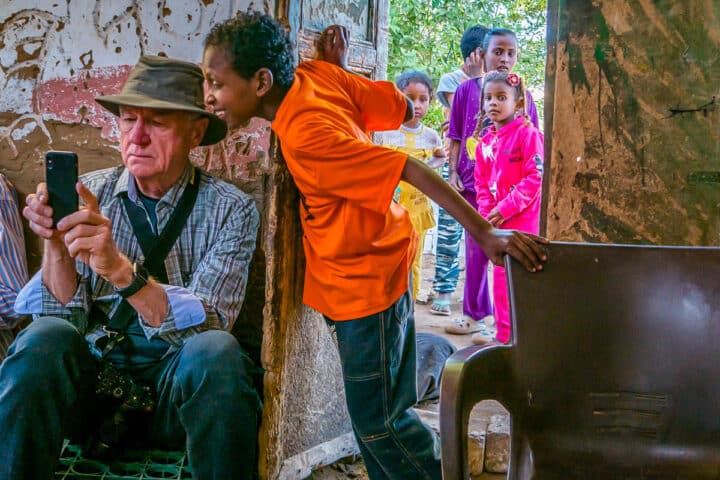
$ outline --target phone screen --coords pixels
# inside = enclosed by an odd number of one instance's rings
[[[70,214],[78,210],[78,195],[76,191],[75,186],[78,180],[78,158],[76,154],[72,152],[51,151],[46,153],[45,163],[46,173],[46,181],[49,197],[49,204],[53,209],[53,227],[55,227],[58,221]]]

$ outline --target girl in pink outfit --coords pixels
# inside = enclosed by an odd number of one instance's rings
[[[544,140],[541,132],[529,122],[525,114],[525,97],[522,79],[515,73],[493,71],[487,74],[484,81],[481,98],[481,115],[493,122],[488,131],[482,138],[476,150],[475,181],[478,209],[481,215],[497,228],[520,230],[538,235],[544,151]],[[494,264],[493,273],[493,287],[494,307],[497,330],[496,338],[499,342],[507,343],[511,337],[505,268]]]

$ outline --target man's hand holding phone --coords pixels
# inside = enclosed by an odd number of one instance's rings
[[[86,264],[101,276],[108,278],[114,274],[120,274],[123,258],[118,251],[112,236],[110,220],[100,213],[97,199],[90,190],[77,180],[77,154],[70,152],[61,152],[51,151],[46,154],[46,182],[38,185],[35,193],[28,195],[23,213],[32,231],[50,243],[47,247],[54,251],[54,258],[70,257],[75,258]],[[85,206],[79,207],[79,197]]]
[[[62,242],[63,233],[54,228],[54,218],[53,209],[49,204],[49,196],[46,183],[42,182],[36,186],[36,192],[27,196],[26,201],[26,205],[23,210],[23,216],[28,220],[30,229],[40,237],[47,240],[56,240]]]
[[[45,170],[46,184],[48,196],[47,198],[49,206],[52,207],[54,224],[55,226],[64,217],[78,210],[79,204],[76,188],[78,181],[78,157],[74,152],[62,151],[48,151],[45,156]]]
[[[46,181],[38,185],[34,194],[28,195],[23,214],[29,222],[30,228],[39,236],[47,240],[62,240],[62,233],[57,231],[56,225],[61,218],[78,210],[78,195],[76,191],[78,180],[78,157],[74,152],[50,151],[45,154],[45,175]]]
[[[116,285],[115,277],[121,276],[126,278],[132,275],[132,264],[119,252],[112,236],[112,225],[110,219],[104,216],[100,211],[97,199],[93,193],[81,183],[77,183],[77,192],[84,205],[78,211],[63,218],[57,225],[58,231],[63,232],[64,244],[70,256],[89,266],[96,273]]]

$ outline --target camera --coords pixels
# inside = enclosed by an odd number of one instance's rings
[[[139,384],[128,374],[119,370],[107,361],[102,361],[98,373],[95,392],[97,397],[99,424],[86,443],[84,449],[90,456],[105,459],[111,458],[121,450],[136,443],[138,439],[132,435],[142,431],[155,407],[155,394],[149,386]]]

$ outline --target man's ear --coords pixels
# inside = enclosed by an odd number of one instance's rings
[[[272,88],[274,84],[274,80],[272,72],[270,69],[263,67],[258,70],[255,74],[254,77],[256,81],[256,93],[257,97],[262,97],[266,95]]]
[[[194,120],[194,127],[192,130],[191,143],[193,146],[193,148],[199,146],[204,136],[209,125],[209,119],[206,117],[200,117]]]

